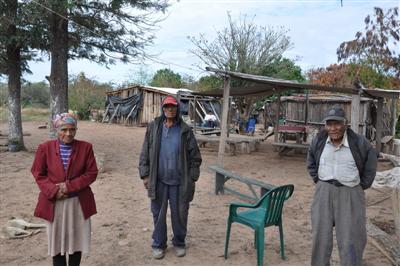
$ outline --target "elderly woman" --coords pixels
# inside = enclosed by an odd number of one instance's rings
[[[80,265],[82,252],[87,254],[90,248],[91,230],[90,217],[96,213],[95,199],[90,186],[96,179],[98,171],[91,143],[76,140],[77,122],[76,118],[70,114],[66,113],[57,116],[53,122],[58,138],[54,140],[47,141],[39,145],[35,157],[31,171],[40,189],[38,200],[34,215],[47,220],[48,252],[53,258],[53,265],[66,265],[66,254],[68,254],[68,266]]]

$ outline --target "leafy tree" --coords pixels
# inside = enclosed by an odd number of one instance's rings
[[[343,87],[352,87],[356,81],[360,81],[365,87],[376,88],[396,88],[400,83],[400,79],[393,77],[389,77],[383,74],[378,73],[376,70],[371,67],[352,63],[353,64],[333,64],[325,68],[319,68],[311,70],[307,73],[310,82],[326,86]]]
[[[154,37],[151,33],[159,20],[150,15],[160,11],[164,12],[168,5],[166,0],[153,0],[133,1],[129,0],[107,1],[87,1],[47,0],[27,1],[7,0],[0,3],[1,15],[0,36],[1,40],[0,59],[0,72],[9,76],[9,116],[10,132],[9,136],[14,142],[18,140],[23,148],[22,127],[20,109],[21,75],[26,62],[20,53],[26,50],[31,51],[35,49],[50,53],[51,63],[51,72],[49,76],[52,114],[67,111],[68,107],[68,59],[84,58],[98,63],[111,64],[119,60],[126,62],[134,58],[145,56],[144,48],[149,45]]]
[[[98,82],[91,80],[86,77],[84,73],[80,73],[77,77],[74,78],[70,84],[69,89],[69,101],[71,109],[77,112],[78,118],[85,120],[89,119],[89,116],[92,109],[100,109],[104,107],[105,95],[106,91],[112,88],[107,84],[99,84]]]
[[[42,16],[42,14],[37,12],[37,9],[32,9],[27,1],[10,0],[0,1],[0,11],[1,15],[0,24],[0,76],[5,75],[8,77],[8,103],[9,115],[8,119],[9,125],[9,141],[18,144],[19,150],[24,148],[23,140],[21,114],[21,76],[23,72],[30,73],[27,63],[30,60],[38,60],[36,50],[43,48],[43,25],[35,20],[35,17]]]
[[[172,70],[168,69],[160,69],[155,73],[151,82],[150,81],[150,86],[160,87],[181,88],[183,87],[182,77],[177,73],[174,73]]]
[[[349,73],[349,69],[348,65],[344,64],[333,64],[325,68],[321,67],[322,68],[312,69],[307,72],[308,79],[311,83],[325,86],[342,87],[351,87],[353,84]]]
[[[223,85],[222,79],[214,75],[207,75],[209,76],[204,76],[199,79],[195,84],[194,89],[200,91],[206,91],[218,89],[222,87]]]
[[[294,80],[300,82],[301,82],[305,81],[305,77],[302,75],[302,71],[300,67],[300,66],[295,65],[294,61],[291,60],[286,58],[278,58],[271,63],[267,65],[262,68],[261,75],[276,78],[290,80]]]
[[[183,73],[181,78],[182,80],[182,87],[186,88],[190,88],[194,89],[193,84],[195,84],[195,79],[192,75],[184,73]]]
[[[49,104],[49,86],[44,82],[31,83],[29,82],[22,85],[21,98],[21,102],[23,107],[29,106],[34,107],[44,108],[48,108]]]
[[[36,10],[36,16],[37,24],[43,25],[44,31],[42,35],[40,50],[50,54],[51,62],[51,72],[49,78],[51,99],[50,104],[52,114],[68,111],[68,60],[79,59],[85,59],[102,64],[108,65],[120,61],[125,63],[145,57],[145,47],[151,44],[154,37],[152,33],[160,20],[154,15],[158,12],[164,12],[168,5],[166,0],[146,0],[138,1],[126,0],[104,1],[91,1],[85,0],[79,1],[57,0],[38,0],[30,2],[32,10]]]
[[[399,8],[397,7],[388,9],[385,13],[380,7],[375,7],[373,17],[369,15],[365,18],[365,33],[357,32],[354,40],[343,42],[337,50],[338,60],[346,62],[347,61],[364,65],[370,67],[379,74],[386,74],[392,76],[400,77],[400,57],[396,52],[400,38],[400,31]]]
[[[8,88],[7,83],[0,83],[0,107],[2,107],[7,106],[8,96]],[[0,119],[3,120],[3,119],[4,118]]]
[[[8,107],[9,111],[8,114],[9,132],[8,139],[10,143],[17,144],[17,150],[24,150],[23,133],[21,115],[20,99],[21,95],[21,75],[22,69],[21,50],[22,50],[18,33],[19,29],[17,27],[20,23],[18,16],[18,0],[8,0],[1,3],[1,13],[2,15],[0,31],[1,45],[1,74],[8,74]]]

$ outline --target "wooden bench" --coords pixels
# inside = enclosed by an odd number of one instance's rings
[[[272,189],[276,187],[276,186],[257,180],[242,176],[236,173],[227,170],[216,165],[213,165],[208,168],[216,173],[215,186],[215,193],[216,195],[220,194],[224,194],[226,192],[236,195],[246,200],[249,200],[253,202],[257,202],[263,195]],[[246,195],[226,186],[225,183],[230,179],[236,180],[242,183],[246,184],[251,194],[252,195]],[[259,196],[255,191],[253,186],[261,187]]]
[[[208,131],[202,131],[199,133],[197,134],[204,135],[211,135],[216,134],[214,135],[220,136],[221,132],[220,130],[216,129]]]
[[[272,145],[279,148],[279,155],[282,156],[286,154],[291,150],[293,149],[300,150],[308,150],[309,146],[309,144],[290,143],[283,142],[273,142]]]
[[[249,154],[253,151],[258,150],[259,142],[253,141],[253,142],[247,139],[227,139],[225,144],[229,147],[229,151],[230,155],[236,155],[238,151],[242,153],[246,153]],[[211,144],[218,145],[219,143],[220,138],[211,136],[210,137],[198,134],[196,135],[195,136],[199,147],[206,147],[207,143]]]

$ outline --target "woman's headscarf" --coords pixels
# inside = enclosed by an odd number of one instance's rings
[[[77,127],[77,118],[73,115],[69,113],[64,113],[56,115],[53,121],[53,125],[56,130],[58,130],[62,128],[63,126],[68,125],[72,125],[76,127]]]

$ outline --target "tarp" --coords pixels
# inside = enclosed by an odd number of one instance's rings
[[[105,106],[108,107],[108,112],[104,115],[108,116],[107,115],[111,117],[114,113],[118,105],[120,106],[117,112],[116,117],[123,117],[128,116],[134,106],[137,106],[131,115],[131,119],[135,119],[141,106],[142,102],[142,93],[138,93],[126,98],[121,98],[117,96],[111,96],[109,95],[106,100]],[[111,105],[109,104],[112,103]]]

